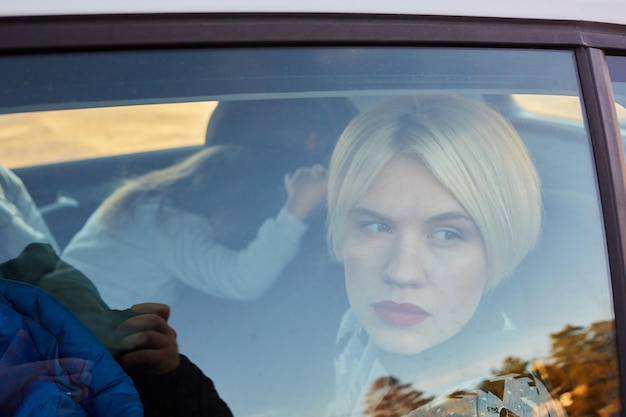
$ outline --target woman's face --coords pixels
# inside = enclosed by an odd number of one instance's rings
[[[408,355],[418,353],[449,339],[462,329],[475,312],[484,290],[487,278],[487,258],[485,246],[480,232],[473,220],[452,194],[435,178],[424,164],[415,158],[395,157],[380,172],[369,189],[351,210],[342,250],[348,297],[352,310],[378,347],[388,352]]]

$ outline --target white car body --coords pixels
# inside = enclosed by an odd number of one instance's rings
[[[198,13],[349,13],[452,16],[493,17],[527,19],[542,19],[599,22],[619,24],[626,24],[626,3],[622,0],[566,0],[552,1],[532,0],[511,2],[486,0],[469,1],[461,0],[429,1],[422,0],[414,1],[399,0],[385,1],[374,0],[350,1],[317,0],[313,2],[265,1],[252,0],[222,1],[184,0],[174,2],[142,0],[101,2],[73,0],[51,2],[44,0],[27,0],[16,2],[5,1],[0,6],[0,16],[87,15],[112,14]]]

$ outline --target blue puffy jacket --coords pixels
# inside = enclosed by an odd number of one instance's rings
[[[90,331],[61,304],[45,292],[28,284],[0,279],[0,416],[34,416],[38,417],[59,416],[98,416],[143,417],[143,410],[140,400],[131,380],[122,370],[107,350]]]

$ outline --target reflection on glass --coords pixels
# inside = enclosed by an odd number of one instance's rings
[[[500,368],[491,370],[493,377],[479,382],[476,391],[454,391],[436,402],[432,397],[393,377],[381,377],[374,382],[364,397],[365,415],[391,417],[408,415],[417,416],[438,414],[471,416],[480,414],[481,407],[496,414],[502,410],[490,395],[502,400],[506,390],[535,391],[543,384],[554,399],[560,401],[560,406],[554,403],[535,415],[566,415],[580,417],[595,415],[605,417],[616,415],[620,412],[616,353],[614,347],[614,326],[612,321],[595,322],[587,327],[566,326],[562,331],[550,335],[552,342],[550,354],[543,360],[525,360],[519,357],[506,357]],[[525,400],[531,401],[532,393],[526,392]],[[527,373],[537,376],[543,382],[539,382]],[[520,415],[507,410],[505,415]],[[511,379],[511,375],[518,376]]]

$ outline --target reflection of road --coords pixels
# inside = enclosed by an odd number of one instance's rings
[[[25,113],[0,115],[0,153],[3,165],[11,168],[56,162],[187,146],[204,144],[206,128],[209,118],[217,103],[212,102],[132,106]]]

